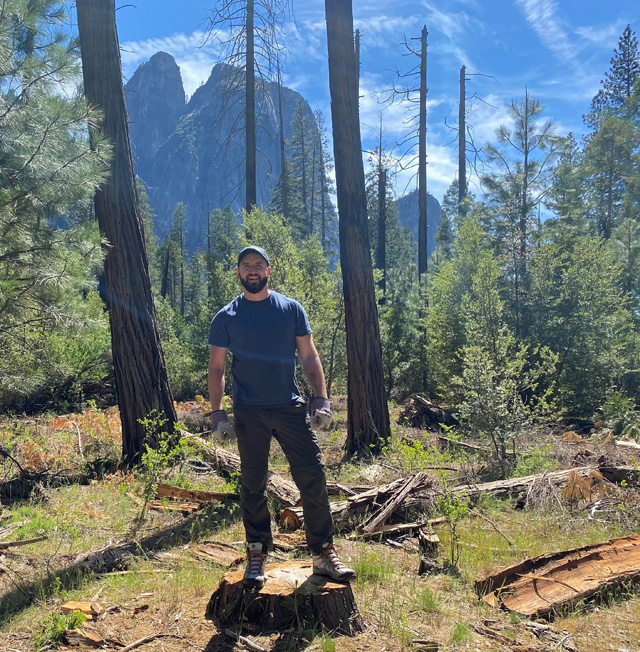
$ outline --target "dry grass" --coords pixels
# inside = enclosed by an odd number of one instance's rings
[[[162,539],[130,561],[124,569],[103,575],[60,575],[58,571],[82,553],[130,539],[139,507],[134,497],[142,491],[137,476],[117,472],[89,482],[50,489],[28,501],[18,501],[5,508],[0,524],[1,539],[16,540],[45,535],[47,540],[5,551],[0,561],[0,650],[33,651],[33,641],[44,619],[68,600],[99,601],[107,611],[93,626],[103,636],[127,644],[153,632],[173,635],[147,643],[141,650],[232,650],[234,645],[203,617],[205,608],[225,569],[194,556],[190,548],[205,538],[231,543],[243,541],[243,532],[236,509],[212,508],[187,518],[179,514],[153,512],[135,535],[141,540],[158,535]],[[473,591],[473,580],[524,558],[630,534],[637,526],[637,492],[620,489],[607,499],[625,508],[589,520],[590,508],[586,501],[568,502],[560,495],[541,496],[534,509],[515,510],[509,502],[485,498],[463,518],[458,528],[460,546],[459,573],[420,577],[417,541],[406,537],[400,549],[380,543],[337,539],[342,558],[357,569],[360,577],[352,586],[367,629],[357,637],[332,637],[325,633],[301,632],[251,638],[268,650],[344,651],[421,649],[413,640],[437,641],[441,650],[508,650],[505,640],[541,651],[559,649],[537,640],[519,620],[480,603]],[[77,473],[94,459],[118,458],[120,430],[115,412],[91,410],[79,415],[0,424],[0,441],[24,469],[36,472],[51,470]],[[458,470],[431,471],[443,483],[475,472],[485,463],[458,453],[438,450],[433,439],[418,431],[397,426],[396,437],[380,459],[342,464],[343,433],[338,427],[320,437],[329,477],[339,481],[381,483],[424,468],[439,466]],[[570,633],[578,650],[593,652],[626,649],[636,652],[640,633],[640,596],[630,588],[593,608],[577,610],[556,620],[553,628]],[[198,474],[190,464],[173,470],[169,480],[191,488],[218,490],[227,486],[216,473]],[[555,442],[554,452],[559,465],[582,451],[579,446]],[[498,640],[473,629],[488,618],[504,637]],[[278,446],[273,446],[273,468],[286,476],[289,472]],[[201,408],[191,403],[183,409],[196,424]],[[4,482],[17,473],[14,465],[4,460]],[[448,549],[448,529],[438,528],[444,551]],[[546,435],[548,443],[554,442],[552,433]]]

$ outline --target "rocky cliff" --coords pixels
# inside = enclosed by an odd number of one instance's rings
[[[137,173],[147,187],[151,206],[156,214],[155,232],[162,239],[170,226],[172,214],[178,202],[184,202],[187,213],[187,244],[189,250],[194,251],[206,236],[207,206],[211,210],[229,205],[238,212],[242,206],[244,198],[244,148],[242,79],[236,84],[237,90],[229,90],[224,78],[236,71],[224,64],[217,64],[206,83],[201,85],[186,104],[179,68],[171,55],[160,51],[139,67],[125,87],[132,145]],[[267,82],[256,100],[258,160],[258,204],[267,204],[280,176],[280,165],[277,85]],[[283,94],[284,130],[287,139],[297,99],[302,97],[296,92],[285,88]],[[305,112],[312,118],[314,114],[304,99]]]
[[[418,191],[415,190],[397,200],[398,217],[403,226],[408,227],[414,236],[417,243],[418,235]],[[427,257],[429,258],[435,249],[435,235],[437,230],[440,225],[440,218],[442,211],[440,204],[432,195],[427,194]]]

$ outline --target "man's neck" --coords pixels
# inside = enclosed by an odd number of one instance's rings
[[[266,286],[258,293],[254,294],[247,291],[246,288],[243,288],[243,293],[245,298],[250,301],[261,301],[269,297],[271,293],[270,289]]]

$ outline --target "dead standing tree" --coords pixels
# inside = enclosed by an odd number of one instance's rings
[[[225,81],[225,100],[222,105],[221,113],[225,112],[230,103],[235,103],[238,89],[244,87],[244,109],[241,113],[244,117],[245,149],[245,210],[250,211],[257,203],[257,170],[256,99],[256,80],[280,82],[280,65],[285,49],[281,44],[281,25],[289,10],[289,0],[222,0],[212,12],[207,38],[218,37],[226,54],[225,61],[229,66]],[[226,142],[230,142],[241,127],[236,123]]]
[[[358,452],[376,452],[390,435],[390,423],[384,383],[380,335],[368,234],[364,169],[362,155],[357,95],[358,73],[353,37],[352,4],[350,0],[325,0],[329,65],[329,76],[338,208],[339,218],[340,252],[344,289],[348,368],[348,431],[346,445],[346,455],[351,456]]]
[[[103,115],[102,133],[112,142],[113,150],[109,179],[95,194],[95,210],[100,229],[109,242],[105,263],[105,285],[110,321],[115,380],[122,426],[123,459],[129,466],[139,460],[146,434],[140,420],[155,412],[159,418],[166,419],[165,427],[171,430],[177,420],[163,354],[152,295],[143,231],[131,154],[119,48],[116,26],[114,0],[77,0],[77,11],[85,93],[88,104],[101,108]]]

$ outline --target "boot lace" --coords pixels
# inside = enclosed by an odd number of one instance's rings
[[[247,574],[251,576],[257,576],[263,574],[263,569],[264,565],[267,555],[266,553],[259,553],[251,551],[248,551],[248,559]]]
[[[330,545],[323,549],[321,555],[329,559],[330,563],[338,570],[341,570],[347,567],[341,562],[341,561],[336,552],[335,548],[331,545]]]

